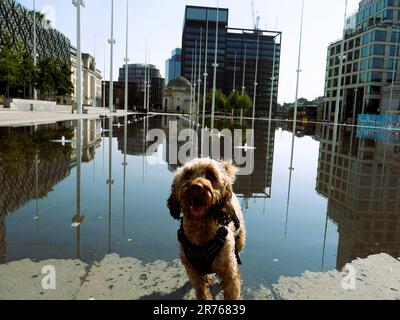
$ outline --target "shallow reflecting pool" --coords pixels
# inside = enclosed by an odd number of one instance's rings
[[[0,263],[27,258],[37,261],[52,258],[81,259],[86,262],[99,261],[108,253],[117,253],[123,257],[134,257],[147,262],[158,260],[170,261],[178,258],[178,245],[176,233],[180,223],[170,217],[165,201],[169,195],[173,172],[180,164],[171,162],[171,145],[183,146],[183,142],[171,141],[171,122],[177,121],[177,131],[191,127],[198,130],[195,120],[181,117],[149,116],[144,115],[116,119],[86,120],[33,127],[0,128]],[[254,168],[251,174],[238,176],[234,189],[241,202],[247,226],[247,244],[242,256],[242,276],[245,283],[250,286],[262,284],[268,287],[282,275],[294,276],[301,275],[305,270],[322,271],[341,267],[356,258],[384,252],[396,257],[400,257],[400,140],[397,132],[387,133],[387,139],[363,138],[360,128],[355,127],[297,123],[293,141],[292,123],[272,121],[239,122],[228,120],[217,121],[217,127],[232,128],[254,128],[253,140],[249,146],[256,149],[240,149],[243,154],[250,153]],[[146,134],[152,129],[162,129],[168,138],[157,142],[154,153],[148,148],[154,143],[146,140]],[[201,141],[195,150],[197,157],[202,154]]]

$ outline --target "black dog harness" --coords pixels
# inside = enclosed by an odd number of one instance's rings
[[[202,274],[212,274],[212,264],[214,260],[218,254],[225,244],[228,233],[226,226],[221,226],[216,235],[213,239],[206,244],[202,246],[197,246],[192,244],[187,238],[184,233],[183,226],[183,218],[181,221],[181,226],[178,232],[178,239],[181,244],[186,257],[191,264],[195,270]],[[240,223],[239,219],[235,216],[234,223],[237,231],[240,227]],[[235,248],[235,253],[238,264],[240,265],[242,264],[238,253],[237,246]]]

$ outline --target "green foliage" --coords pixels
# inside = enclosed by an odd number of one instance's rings
[[[16,85],[18,79],[18,75],[19,65],[18,56],[13,53],[10,39],[6,39],[5,43],[0,52],[0,82],[5,88],[5,96],[9,98],[10,91],[10,87]]]
[[[58,61],[50,57],[45,58],[38,61],[38,66],[35,66],[32,58],[29,52],[22,49],[19,44],[13,44],[7,38],[2,48],[0,48],[0,89],[2,86],[6,97],[10,97],[10,92],[13,88],[14,95],[18,90],[23,92],[23,98],[26,98],[27,89],[35,87],[40,90],[43,99],[46,95],[48,99],[51,94],[55,99],[55,95],[67,95],[73,93],[73,85],[71,81],[71,69],[69,61]]]
[[[244,114],[248,113],[252,106],[252,101],[250,97],[245,92],[243,96],[238,92],[232,92],[228,97],[220,90],[216,90],[216,106],[215,113],[230,113],[234,110],[235,114],[239,114],[241,109],[243,109]],[[210,90],[206,96],[206,108],[207,112],[211,112],[212,96],[212,91]]]
[[[8,175],[18,174],[18,170],[27,164],[31,164],[34,160],[37,152],[40,160],[54,160],[60,152],[70,157],[71,147],[70,145],[62,146],[50,141],[53,140],[60,139],[61,136],[65,136],[68,140],[73,137],[73,128],[60,128],[58,129],[42,129],[29,136],[18,134],[13,135],[0,138],[0,159],[4,169]]]

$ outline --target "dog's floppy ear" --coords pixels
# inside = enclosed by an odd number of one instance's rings
[[[231,179],[231,180],[232,185],[235,181],[237,170],[237,169],[233,164],[229,162],[223,162],[225,161],[221,162],[221,166],[224,173]]]
[[[172,186],[171,193],[171,194],[167,201],[167,207],[169,208],[171,216],[175,219],[179,219],[180,217],[181,210],[181,206],[179,201],[176,195],[175,188],[176,187]]]

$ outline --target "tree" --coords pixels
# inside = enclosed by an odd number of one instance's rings
[[[245,92],[242,96],[238,91],[235,91],[230,94],[228,98],[228,107],[230,111],[233,109],[235,114],[236,113],[240,113],[242,109],[244,114],[245,114],[251,109],[252,103],[251,98]]]
[[[243,113],[246,114],[252,109],[252,101],[250,97],[245,93],[244,94],[239,96],[238,101],[238,106],[237,110],[243,110]]]
[[[220,90],[216,90],[215,101],[215,112],[226,112],[227,110],[227,104],[228,100],[224,93]],[[212,90],[210,90],[206,95],[206,110],[211,113],[212,103]]]
[[[66,62],[61,64],[58,71],[57,72],[57,94],[63,96],[73,93],[74,87],[73,89],[73,85],[71,81],[71,68],[69,63]]]
[[[26,98],[26,90],[27,88],[35,86],[37,78],[37,69],[29,52],[19,49],[18,54],[20,63],[18,65],[18,82],[17,80],[18,86],[23,86],[23,97]]]
[[[5,88],[5,97],[9,98],[10,94],[10,87],[17,85],[18,75],[18,57],[13,53],[12,48],[11,41],[7,38],[0,52],[0,83],[2,83]]]

